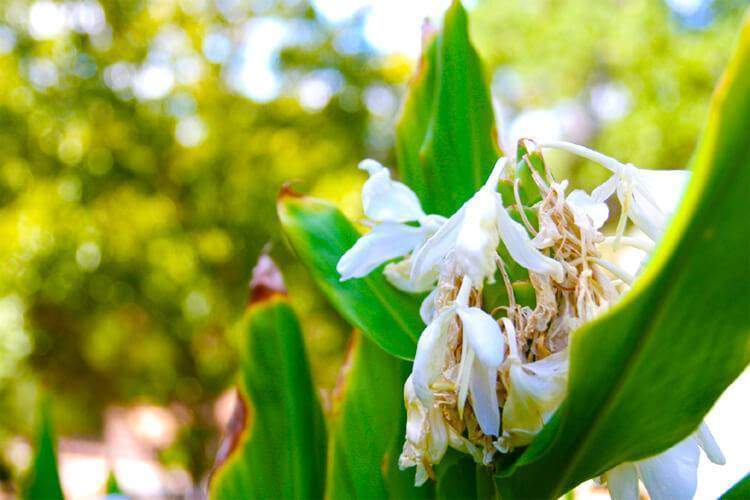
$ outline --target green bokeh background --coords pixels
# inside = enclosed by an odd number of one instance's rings
[[[303,327],[317,385],[324,395],[333,387],[350,332],[323,301],[281,240],[275,209],[275,196],[283,182],[292,180],[296,189],[333,200],[353,219],[360,215],[358,189],[365,176],[354,167],[366,156],[393,164],[393,122],[414,62],[402,56],[383,54],[366,43],[361,15],[337,24],[326,21],[313,6],[297,1],[100,0],[107,26],[95,34],[72,30],[51,40],[34,39],[27,21],[32,1],[0,1],[0,445],[14,435],[32,436],[32,413],[41,388],[54,395],[56,428],[62,435],[99,437],[106,406],[144,403],[182,407],[190,417],[161,459],[186,468],[198,482],[210,468],[218,437],[211,406],[232,383],[236,365],[230,330],[245,304],[251,267],[267,243],[284,274]],[[705,16],[685,16],[658,0],[480,0],[469,4],[472,36],[484,60],[508,131],[513,118],[532,109],[565,114],[564,134],[645,168],[678,168],[686,165],[702,125],[710,93],[728,58],[745,2],[728,0],[707,1]],[[283,86],[278,98],[257,103],[232,85],[233,63],[239,55],[243,28],[249,21],[269,18],[291,27],[292,39],[280,50],[274,68]],[[117,74],[133,74],[155,59],[172,67],[178,77],[168,93],[157,99],[144,99],[130,86],[118,84]],[[300,90],[312,76],[337,83],[326,105],[318,110],[300,102]],[[603,172],[562,163],[567,173],[588,187],[603,179]],[[596,101],[602,94],[619,97],[620,112],[610,117],[597,112]],[[231,45],[226,59],[211,52],[207,40],[218,33]],[[20,475],[0,453],[1,478]]]

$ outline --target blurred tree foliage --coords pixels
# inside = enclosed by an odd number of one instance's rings
[[[304,189],[336,201],[353,217],[359,212],[357,161],[368,154],[390,162],[395,105],[411,69],[405,58],[379,55],[363,38],[363,14],[334,25],[301,1],[158,0],[72,0],[63,2],[12,0],[0,3],[0,412],[0,437],[30,432],[28,418],[38,382],[51,389],[56,401],[58,428],[64,433],[97,435],[105,405],[149,402],[184,406],[193,420],[165,457],[183,464],[199,479],[210,464],[209,451],[215,436],[210,405],[232,381],[235,359],[228,330],[244,304],[251,265],[267,241],[284,270],[304,327],[318,385],[332,386],[348,332],[324,304],[280,240],[273,199],[286,179],[297,179]],[[489,0],[477,2],[472,19],[472,31],[488,63],[507,129],[523,127],[524,110],[555,111],[566,134],[645,167],[680,167],[686,162],[702,121],[710,91],[726,60],[740,14],[740,1],[711,1],[707,19],[685,18],[658,1]],[[262,41],[280,38],[273,73],[248,71]],[[247,82],[276,91],[259,97]]]
[[[471,18],[473,30],[481,53],[494,72],[493,91],[500,101],[501,116],[527,118],[518,121],[519,129],[531,128],[546,133],[561,133],[569,140],[579,141],[616,157],[646,168],[685,168],[704,120],[710,94],[729,57],[743,11],[748,6],[745,0],[699,0],[694,2],[639,0],[606,0],[595,2],[580,0],[497,0],[480,2]],[[586,176],[585,184],[590,188],[604,179],[606,173],[600,168],[575,170]],[[564,154],[565,161],[575,160]]]
[[[28,432],[26,415],[34,398],[30,374],[55,393],[61,432],[95,434],[107,404],[136,402],[177,403],[192,408],[194,435],[180,433],[183,461],[198,475],[206,470],[211,433],[205,431],[213,413],[205,410],[231,382],[236,361],[225,332],[244,305],[251,266],[265,243],[272,241],[283,262],[285,256],[275,221],[275,195],[284,180],[299,178],[307,190],[326,182],[345,192],[357,179],[355,163],[366,154],[372,124],[361,97],[368,88],[402,82],[409,69],[405,63],[381,61],[360,41],[361,48],[343,53],[333,47],[340,30],[359,33],[354,27],[326,27],[305,4],[257,2],[258,10],[247,3],[110,1],[85,3],[82,24],[55,29],[53,15],[72,15],[56,9],[73,8],[81,3],[4,2],[0,11],[5,51],[0,57],[0,212],[0,312],[10,319],[2,324],[0,367],[0,423],[5,433]],[[252,23],[260,19],[294,30],[277,63],[286,87],[279,97],[267,103],[253,103],[232,80],[235,65],[254,48],[242,46]],[[288,270],[317,364],[320,385],[332,386],[346,332],[314,294],[298,268]],[[304,107],[294,92],[302,79],[323,69],[336,80],[339,92],[317,110]],[[65,29],[64,33],[47,40],[46,32]],[[40,4],[51,11],[34,19]]]

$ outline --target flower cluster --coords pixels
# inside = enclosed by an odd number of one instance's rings
[[[611,257],[620,244],[650,251],[663,232],[690,175],[685,171],[642,170],[573,143],[553,142],[541,147],[560,149],[596,162],[611,171],[613,176],[590,193],[579,190],[567,191],[568,181],[557,182],[546,167],[540,173],[525,162],[530,171],[538,201],[526,207],[521,196],[516,162],[500,157],[485,184],[450,218],[425,213],[417,196],[405,185],[392,179],[389,170],[370,159],[359,164],[370,176],[362,190],[364,213],[371,228],[341,259],[337,267],[342,280],[363,277],[388,261],[382,273],[393,286],[407,292],[429,292],[419,311],[426,326],[420,337],[412,371],[403,389],[407,413],[406,440],[399,461],[401,468],[416,467],[416,485],[426,482],[449,447],[471,455],[477,463],[490,464],[497,453],[504,453],[529,444],[563,401],[567,385],[569,335],[580,325],[600,315],[620,299],[637,277],[618,266]],[[637,498],[639,477],[654,498],[670,495],[693,496],[699,445],[715,463],[724,461],[705,424],[695,434],[659,456],[633,464],[622,464],[602,476],[614,498]],[[621,210],[614,234],[608,236],[602,231],[610,216],[606,201],[615,194]],[[490,311],[485,302],[488,288],[501,289],[506,300]],[[533,290],[533,300],[515,293],[521,283]],[[524,140],[524,147],[540,156],[542,151],[532,141]],[[626,236],[628,221],[640,236]]]

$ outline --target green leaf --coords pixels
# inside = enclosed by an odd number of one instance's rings
[[[398,170],[401,177],[415,192],[419,197],[424,209],[430,213],[435,210],[436,202],[434,194],[428,182],[426,173],[433,167],[433,159],[419,155],[426,137],[433,112],[434,98],[436,83],[437,55],[437,45],[436,36],[429,34],[429,41],[424,41],[425,46],[415,73],[409,83],[399,120],[396,125],[395,140]]]
[[[228,433],[220,449],[217,468],[210,483],[210,497],[217,499],[255,498],[322,498],[324,490],[326,445],[325,428],[322,413],[311,378],[299,324],[285,294],[278,289],[279,272],[261,262],[254,273],[253,299],[239,324],[241,350],[238,399]],[[268,273],[267,279],[256,279],[260,270]]]
[[[415,77],[412,81],[396,131],[397,157],[402,178],[418,195],[426,211],[448,216],[455,212],[485,181],[500,153],[495,140],[496,130],[490,94],[480,59],[469,38],[467,14],[460,1],[456,0],[446,12],[441,33],[427,43]]]
[[[123,495],[123,493],[119,486],[114,472],[110,470],[107,478],[106,487],[106,495]]]
[[[730,489],[721,496],[721,500],[747,500],[750,496],[750,474],[747,474],[744,478],[737,483]]]
[[[64,499],[57,466],[55,439],[54,427],[52,422],[51,407],[51,402],[48,396],[43,396],[39,408],[36,454],[32,465],[29,479],[22,498],[33,499]]]
[[[413,359],[417,340],[424,326],[419,315],[419,297],[399,292],[386,281],[378,269],[366,277],[341,282],[336,267],[338,261],[360,236],[352,224],[331,204],[321,200],[282,193],[278,202],[278,212],[285,235],[298,257],[308,269],[324,294],[336,309],[351,325],[360,330],[387,352],[405,359]]]
[[[435,468],[436,475],[435,498],[440,500],[461,499],[486,498],[478,496],[479,491],[477,481],[478,473],[477,466],[471,457],[465,454],[449,448],[442,460]]]
[[[750,125],[750,22],[744,23],[739,46],[713,98],[707,127],[694,157],[692,179],[681,206],[645,272],[628,295],[607,314],[573,333],[571,340],[571,361],[568,397],[556,415],[514,465],[496,476],[503,497],[558,497],[582,481],[595,476],[624,461],[635,461],[661,452],[693,432],[716,399],[750,362],[750,318],[747,299],[750,295],[750,261],[747,256],[750,226],[747,222],[747,201],[750,197],[750,143],[746,138]]]
[[[391,356],[367,338],[356,332],[352,339],[348,358],[343,368],[334,396],[334,413],[329,446],[329,459],[326,497],[333,499],[366,498],[429,498],[432,488],[429,484],[419,488],[414,487],[414,470],[400,471],[396,463],[404,441],[405,425],[405,413],[403,397],[403,384],[410,371],[410,363]]]

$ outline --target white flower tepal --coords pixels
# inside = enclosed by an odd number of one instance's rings
[[[402,222],[417,221],[426,216],[421,206],[419,199],[413,191],[402,183],[391,179],[390,171],[375,160],[367,159],[359,163],[359,168],[368,172],[369,176],[362,189],[362,199],[364,215],[371,220],[379,222],[389,221],[394,222]]]
[[[567,380],[568,362],[566,351],[561,351],[536,362],[524,363],[519,356],[514,325],[506,319],[502,321],[508,335],[510,353],[507,361],[509,365],[506,376],[506,386],[508,394],[503,413],[503,434],[498,443],[499,450],[504,451],[529,444],[552,415],[564,398]]]
[[[360,163],[360,168],[371,174],[362,189],[363,210],[368,219],[375,224],[371,231],[363,236],[342,256],[337,265],[341,281],[365,276],[384,263],[396,258],[404,256],[414,251],[426,241],[446,220],[441,216],[425,214],[415,193],[404,184],[391,179],[389,170],[373,160],[365,160]],[[409,280],[400,280],[395,271],[390,271],[391,283],[403,290],[413,292],[427,291],[431,283],[425,281],[425,276],[421,281],[414,283]],[[406,224],[406,222],[418,222],[418,226]]]
[[[603,476],[613,500],[636,500],[640,497],[638,483],[640,478],[652,500],[690,500],[694,497],[697,487],[697,472],[701,447],[713,463],[723,465],[725,461],[723,455],[705,423],[702,423],[696,432],[659,455],[637,462],[622,464],[610,470]]]
[[[582,146],[562,141],[554,141],[542,145],[546,147],[564,150],[600,164],[615,174],[592,192],[593,201],[603,202],[616,192],[622,208],[622,215],[617,231],[618,236],[623,234],[625,217],[630,218],[634,224],[653,240],[659,239],[675,210],[690,177],[689,170],[649,170],[637,168],[631,164],[624,164],[612,158]]]
[[[538,273],[551,275],[561,282],[563,275],[563,269],[560,263],[544,255],[535,247],[523,226],[511,218],[503,204],[497,189],[500,174],[505,168],[506,158],[500,158],[496,164],[485,185],[454,214],[415,254],[412,271],[412,280],[417,280],[422,275],[430,272],[436,267],[450,263],[456,266],[456,274],[469,276],[474,283],[482,283],[486,280],[493,281],[497,266],[497,248],[501,240],[514,260],[528,269]]]
[[[483,432],[488,435],[498,435],[500,420],[496,388],[499,367],[503,361],[505,353],[505,343],[498,324],[494,318],[479,308],[468,306],[468,298],[471,288],[471,280],[466,276],[454,304],[443,310],[431,321],[420,337],[417,347],[412,374],[414,389],[422,404],[428,407],[434,405],[432,384],[442,376],[448,349],[447,337],[451,328],[457,328],[458,324],[453,322],[459,318],[463,340],[462,357],[457,380],[460,412],[467,396],[471,396],[476,417]]]

